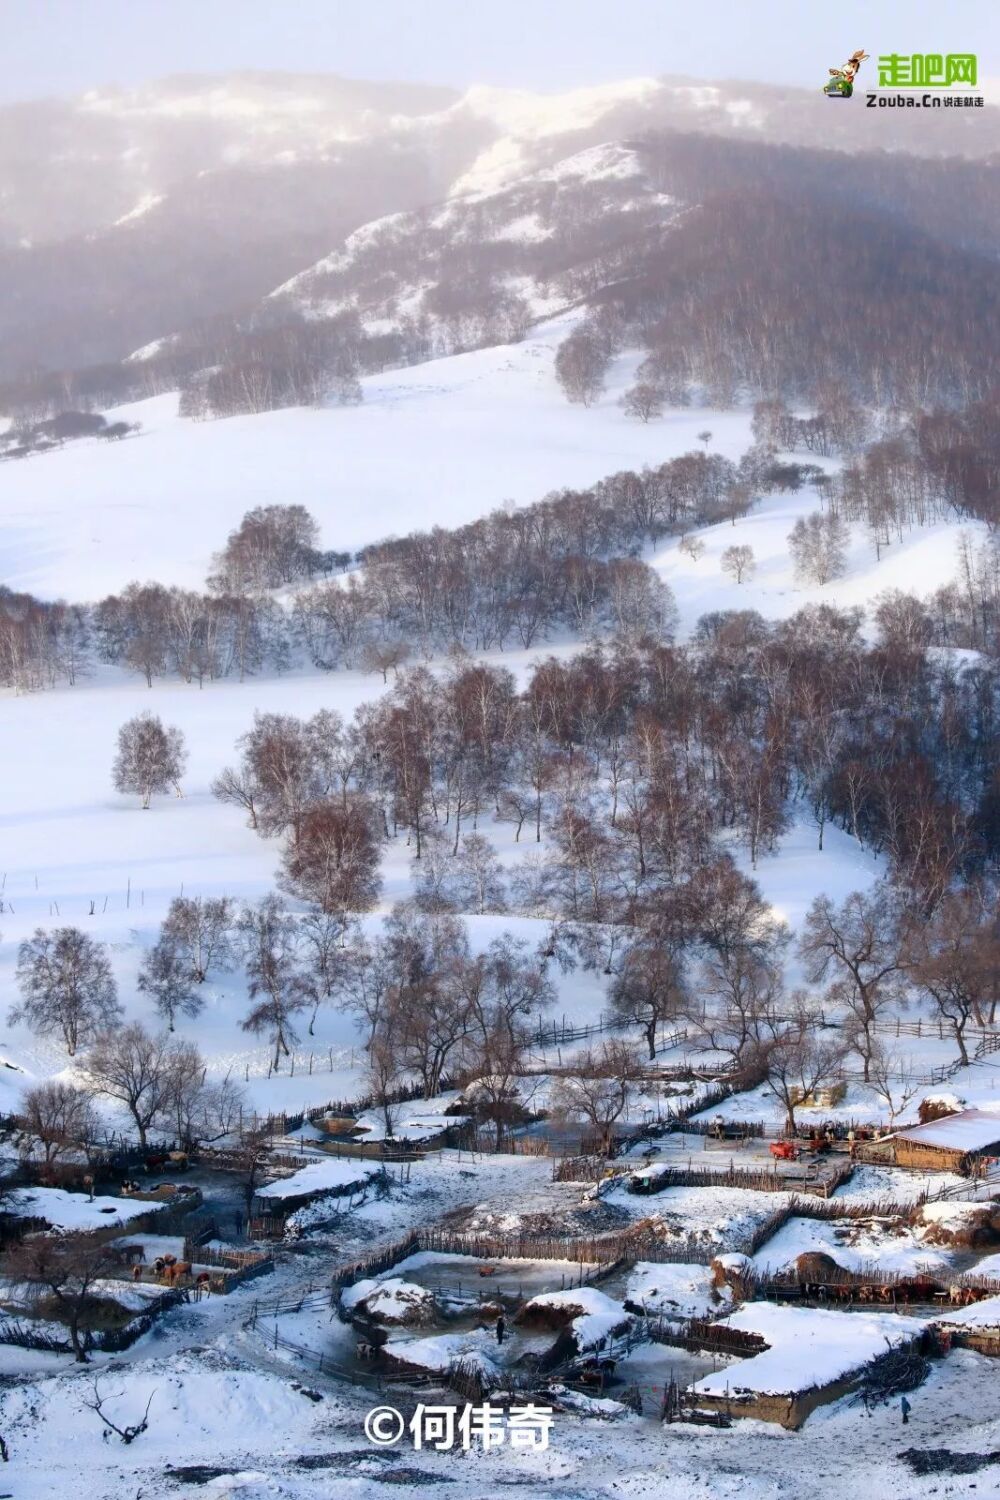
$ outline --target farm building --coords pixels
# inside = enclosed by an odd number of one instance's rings
[[[285,1217],[319,1197],[349,1195],[361,1190],[378,1169],[373,1164],[362,1161],[334,1157],[311,1161],[287,1178],[276,1180],[257,1189],[254,1198],[254,1214]]]
[[[748,1303],[717,1326],[758,1338],[766,1347],[751,1356],[695,1382],[689,1389],[699,1407],[738,1417],[774,1422],[791,1429],[799,1428],[815,1408],[841,1398],[855,1386],[865,1368],[891,1349],[915,1343],[924,1335],[924,1321],[892,1314],[841,1313],[830,1310],[791,1308],[769,1303]]]
[[[818,1084],[811,1089],[795,1088],[791,1091],[791,1101],[796,1107],[817,1108],[832,1108],[842,1104],[846,1096],[846,1082],[841,1079],[825,1084]]]
[[[943,1335],[956,1347],[970,1348],[980,1353],[996,1357],[1000,1356],[1000,1296],[987,1298],[943,1315],[935,1324],[939,1335]]]
[[[161,1197],[155,1194],[125,1197],[91,1196],[86,1193],[72,1193],[60,1188],[31,1187],[17,1190],[5,1201],[3,1216],[14,1223],[19,1232],[89,1233],[98,1239],[109,1239],[121,1234],[124,1228],[138,1230],[169,1227],[179,1223],[202,1202],[200,1191],[193,1190]]]
[[[978,1109],[967,1109],[923,1124],[897,1131],[878,1145],[885,1149],[889,1159],[895,1166],[920,1170],[947,1171],[969,1176],[988,1157],[1000,1157],[1000,1114]]]

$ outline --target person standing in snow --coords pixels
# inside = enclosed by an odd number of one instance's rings
[[[502,1345],[504,1338],[506,1325],[502,1312],[497,1318],[495,1327],[496,1331],[496,1336],[498,1345]]]
[[[903,1425],[907,1424],[909,1420],[909,1414],[911,1409],[911,1405],[904,1394],[901,1399],[901,1405],[902,1421]]]

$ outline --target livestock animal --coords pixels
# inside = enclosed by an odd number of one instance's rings
[[[614,1376],[617,1361],[611,1357],[591,1358],[579,1371],[578,1376],[581,1383],[603,1386],[606,1380],[610,1380]]]

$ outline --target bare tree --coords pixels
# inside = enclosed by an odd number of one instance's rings
[[[583,1119],[598,1139],[604,1156],[612,1156],[614,1149],[613,1127],[622,1116],[626,1116],[634,1098],[640,1069],[632,1049],[622,1041],[605,1042],[597,1051],[586,1051],[574,1059],[571,1075],[560,1078],[552,1091],[551,1108],[556,1117]]]
[[[144,957],[137,979],[137,988],[152,998],[159,1016],[166,1022],[169,1031],[173,1033],[178,1015],[194,1018],[202,1011],[204,1003],[195,991],[195,984],[187,958],[173,934],[164,930],[156,943]]]
[[[282,1056],[290,1056],[290,1045],[298,1041],[294,1018],[311,1002],[313,992],[309,979],[298,967],[295,923],[275,896],[268,896],[255,906],[245,908],[237,922],[249,983],[249,995],[255,1003],[242,1024],[244,1031],[268,1036],[274,1047],[273,1068],[277,1072]]]
[[[234,964],[233,933],[235,914],[232,899],[224,897],[177,897],[172,900],[163,925],[163,937],[171,942],[182,956],[190,978],[197,984],[202,984],[213,970],[229,971]]]
[[[756,566],[753,550],[748,544],[728,546],[721,555],[720,563],[723,570],[731,575],[737,584],[742,584],[744,580],[752,577]]]
[[[177,1053],[166,1032],[154,1036],[137,1022],[100,1036],[88,1055],[84,1068],[85,1075],[95,1092],[114,1100],[125,1108],[135,1123],[141,1148],[145,1150],[149,1129],[168,1107],[171,1084],[171,1069]]]
[[[385,1139],[393,1139],[399,1111],[395,1096],[400,1080],[400,1060],[399,1047],[392,1025],[380,1025],[375,1034],[368,1049],[368,1059],[364,1075],[365,1086],[372,1099],[374,1106],[382,1115]]]
[[[92,1384],[93,1400],[83,1400],[83,1405],[95,1412],[104,1426],[105,1438],[112,1432],[119,1437],[124,1445],[129,1445],[149,1428],[149,1413],[156,1390],[150,1393],[144,1412],[138,1422],[119,1426],[109,1417],[105,1407],[106,1400],[120,1398],[125,1392],[118,1392],[109,1396],[101,1392],[98,1378],[94,1377]]]
[[[795,1132],[795,1109],[823,1083],[829,1081],[839,1073],[850,1044],[839,1030],[823,1030],[819,1009],[800,993],[793,997],[791,1014],[779,1022],[767,1054],[765,1086],[784,1108],[788,1129]]]
[[[362,934],[349,948],[345,959],[343,1007],[353,1014],[366,1031],[365,1046],[369,1048],[385,1012],[396,977],[395,968],[382,944],[370,945]]]
[[[868,893],[852,892],[838,910],[826,895],[817,897],[810,908],[800,937],[799,950],[809,982],[820,983],[832,974],[834,979],[827,992],[828,1001],[843,1005],[851,1020],[855,1047],[862,1059],[865,1082],[869,1081],[871,1062],[876,1046],[876,1027],[880,1014],[899,997],[902,963],[900,947],[898,906],[887,886],[879,884]]]
[[[823,585],[842,574],[846,566],[846,551],[849,538],[849,529],[839,514],[831,511],[813,513],[806,517],[799,517],[787,539],[797,575],[805,581]]]
[[[594,336],[585,330],[578,330],[570,335],[558,348],[555,364],[556,377],[570,402],[590,406],[600,395],[604,388],[609,355]]]
[[[261,593],[309,576],[314,571],[319,532],[317,524],[306,508],[299,504],[284,505],[273,504],[257,507],[246,513],[239,527],[230,534],[224,551],[214,558],[214,574],[209,578],[209,586],[216,592],[224,594]],[[270,403],[266,402],[258,409],[266,409]]]
[[[330,800],[313,804],[302,814],[298,838],[288,844],[283,855],[282,888],[330,913],[369,911],[376,903],[382,885],[379,877],[380,849],[373,808],[361,798],[355,797],[347,803]]]
[[[242,1178],[242,1187],[247,1219],[251,1217],[254,1198],[271,1153],[271,1141],[264,1131],[248,1132],[241,1133],[239,1145],[236,1152],[236,1170]]]
[[[519,1026],[512,1030],[495,1008],[487,1007],[484,1018],[486,1023],[470,1034],[467,1046],[468,1069],[474,1079],[473,1085],[467,1088],[466,1095],[472,1106],[475,1117],[493,1127],[495,1146],[500,1149],[515,1121],[523,1117],[523,1109],[517,1088],[523,1077],[528,1038],[524,1028]]]
[[[645,424],[652,418],[662,416],[665,404],[664,393],[659,387],[648,382],[638,382],[625,393],[619,403],[626,414],[639,420]]]
[[[870,1065],[870,1084],[876,1096],[885,1103],[890,1126],[894,1125],[897,1118],[920,1093],[923,1087],[918,1070],[912,1058],[905,1058],[895,1051],[887,1049],[879,1040],[872,1055]]]
[[[27,1089],[23,1097],[22,1114],[25,1130],[41,1146],[47,1173],[60,1156],[68,1152],[85,1150],[97,1135],[99,1123],[92,1092],[59,1079],[52,1079]]]
[[[106,948],[76,928],[66,927],[47,932],[40,928],[18,948],[17,978],[22,998],[7,1014],[11,1026],[22,1022],[41,1036],[61,1035],[71,1057],[81,1045],[87,1045],[100,1031],[117,1025],[122,1012]]]
[[[486,912],[503,912],[506,908],[506,890],[503,869],[495,848],[482,834],[475,833],[464,836],[456,857],[458,898],[464,910],[482,914]]]
[[[664,1024],[677,1019],[685,1010],[686,992],[681,954],[675,947],[661,943],[652,935],[645,935],[636,940],[626,953],[619,972],[613,981],[610,993],[611,1008],[618,1017],[641,1027],[645,1038],[649,1059],[655,1059],[657,1034]]]
[[[301,919],[299,927],[304,960],[311,974],[314,992],[313,1006],[308,1029],[309,1035],[313,1035],[316,1018],[320,1005],[331,1001],[336,991],[346,984],[349,965],[349,952],[347,944],[348,923],[342,914],[318,910],[309,913]]]
[[[912,919],[904,924],[904,960],[908,977],[932,1000],[943,1021],[951,1028],[963,1066],[969,1064],[966,1030],[971,1023],[985,1028],[993,1019],[1000,988],[1000,942],[995,915],[995,897],[983,889],[971,888],[947,892],[928,918]]]
[[[705,553],[706,545],[703,539],[695,535],[688,535],[681,536],[678,543],[678,550],[687,556],[696,561]]]
[[[142,809],[148,809],[153,795],[164,792],[173,787],[177,795],[181,795],[179,783],[186,760],[183,737],[179,729],[164,726],[158,716],[146,711],[123,724],[118,734],[118,751],[113,768],[113,780],[116,791],[140,796]]]
[[[368,671],[381,673],[383,683],[388,683],[388,675],[390,671],[398,675],[400,668],[412,657],[412,648],[409,643],[401,639],[368,641],[363,647],[361,659],[362,667]]]
[[[227,767],[214,779],[211,785],[212,794],[219,801],[242,808],[247,812],[249,825],[255,832],[258,827],[258,803],[260,799],[261,789],[252,769],[245,766],[239,769]]]
[[[236,1133],[240,1127],[245,1097],[242,1089],[229,1074],[218,1080],[208,1081],[205,1061],[192,1043],[180,1042],[174,1044],[169,1052],[167,1089],[159,1123],[187,1148],[224,1139]]]
[[[237,801],[246,807],[252,798],[254,813],[254,825],[264,836],[290,832],[294,841],[298,838],[304,813],[319,793],[319,774],[314,741],[305,723],[291,715],[256,712],[251,729],[236,742],[242,751],[241,771],[225,778],[224,800]],[[236,793],[237,785],[243,789],[242,798]]]
[[[696,989],[701,1003],[689,1011],[689,1018],[697,1027],[707,1047],[731,1059],[749,1088],[759,1080],[773,1033],[782,990],[781,969],[775,956],[762,954],[741,946],[725,954],[709,952],[702,968],[700,985]]]
[[[94,1304],[94,1285],[120,1268],[124,1258],[121,1250],[106,1242],[95,1242],[94,1236],[83,1233],[71,1233],[59,1236],[37,1235],[27,1237],[8,1252],[4,1260],[4,1274],[12,1284],[24,1287],[41,1311],[54,1311],[66,1325],[77,1363],[87,1363],[86,1322]]]

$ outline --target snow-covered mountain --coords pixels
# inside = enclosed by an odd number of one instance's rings
[[[588,148],[498,188],[473,187],[478,171],[468,172],[444,202],[415,212],[391,214],[365,225],[347,237],[342,246],[275,290],[268,303],[311,318],[328,318],[353,309],[367,332],[422,339],[434,355],[521,337],[535,320],[568,307],[623,273],[638,244],[675,218],[682,208],[672,196],[656,189],[637,151],[626,145],[610,142]]]
[[[955,120],[930,111],[881,112],[876,132],[866,110],[833,110],[811,90],[681,79],[640,78],[553,94],[479,87],[466,90],[260,73],[172,78],[134,90],[96,89],[76,99],[39,101],[0,109],[0,273],[6,293],[0,310],[0,376],[32,366],[73,367],[119,360],[143,345],[211,318],[239,314],[333,252],[360,227],[390,215],[427,211],[452,198],[464,204],[512,192],[542,201],[554,185],[543,174],[605,142],[630,144],[657,131],[694,132],[719,141],[981,157],[1000,143],[993,107]]]

